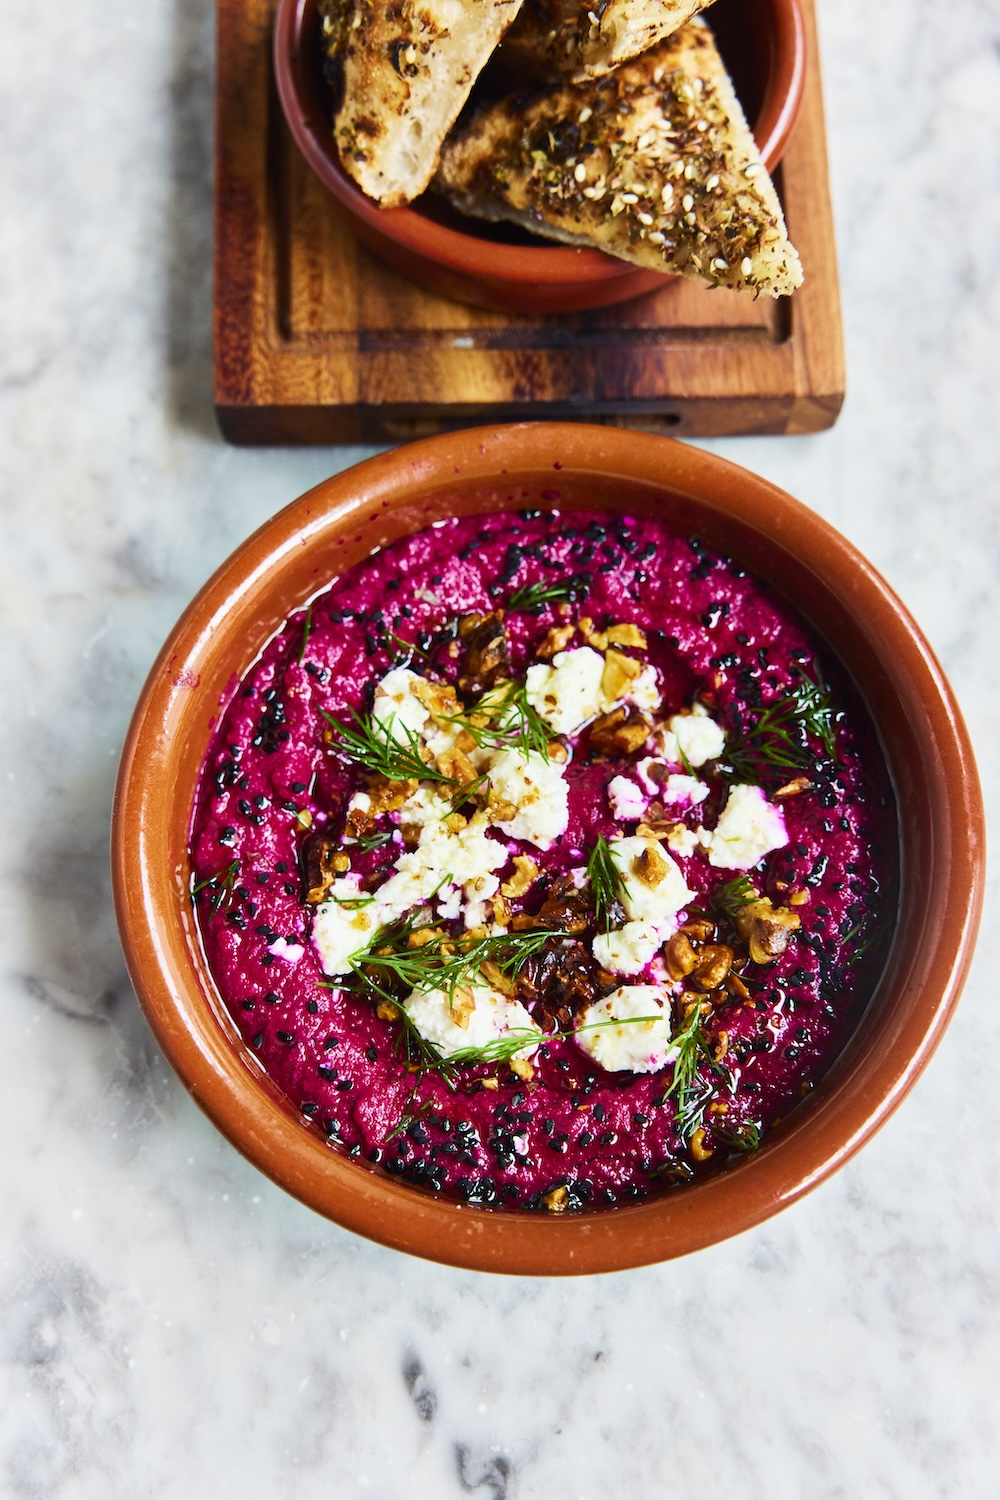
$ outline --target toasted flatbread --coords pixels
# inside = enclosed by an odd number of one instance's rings
[[[782,211],[708,27],[697,19],[641,57],[599,80],[551,86],[526,98],[509,98],[484,107],[454,132],[444,147],[435,186],[458,210],[480,218],[512,221],[552,239],[595,247],[635,264],[775,297],[791,293],[803,281],[799,257],[788,240]]]
[[[334,121],[335,137],[343,166],[365,192],[385,206],[400,206],[426,189],[436,168],[441,143],[460,111],[480,71],[520,8],[521,0],[398,0],[388,5],[372,0],[319,0],[328,73],[338,98]]]
[[[712,0],[606,0],[603,6],[596,0],[526,0],[504,43],[504,51],[538,73],[546,69],[550,75],[566,74],[577,79],[601,76],[672,35]]]

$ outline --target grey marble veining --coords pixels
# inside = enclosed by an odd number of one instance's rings
[[[211,11],[208,0],[82,0],[71,13],[2,3],[0,62],[0,611],[3,681],[0,1007],[4,1058],[0,1111],[0,1495],[68,1500],[479,1496],[481,1500],[716,1500],[988,1499],[997,1493],[998,1277],[997,894],[994,882],[978,959],[956,1020],[920,1085],[865,1152],[808,1200],[742,1238],[670,1266],[564,1284],[466,1275],[375,1248],[319,1220],[266,1182],[212,1130],[164,1064],[130,994],[109,905],[106,832],[117,757],[132,704],[159,643],[196,586],[263,517],[360,452],[228,450],[216,437],[209,404]],[[1000,292],[994,264],[1000,233],[1000,14],[994,0],[821,1],[821,21],[851,391],[838,427],[818,438],[731,440],[710,445],[781,483],[855,539],[904,597],[942,655],[976,738],[993,827],[997,827],[1000,388]]]

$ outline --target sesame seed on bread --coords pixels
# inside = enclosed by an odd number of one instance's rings
[[[776,297],[792,293],[802,282],[801,263],[788,238],[781,207],[707,25],[696,18],[667,40],[600,79],[548,86],[530,95],[483,106],[446,142],[434,187],[460,211],[483,219],[512,221],[549,238],[597,248],[639,265]]]
[[[338,99],[333,130],[343,166],[365,192],[385,206],[398,206],[413,199],[426,188],[436,168],[441,143],[462,108],[477,76],[520,8],[521,0],[396,0],[388,5],[372,0],[319,0],[327,71]]]
[[[526,0],[504,43],[504,52],[517,57],[523,64],[580,79],[600,76],[649,49],[681,27],[712,0],[605,0],[603,5],[596,0]]]

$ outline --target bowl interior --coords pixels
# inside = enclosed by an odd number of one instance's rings
[[[186,612],[153,669],[130,732],[119,779],[113,844],[116,905],[130,972],[150,1022],[175,1069],[222,1131],[264,1171],[319,1212],[383,1243],[458,1265],[535,1274],[590,1272],[655,1262],[702,1247],[756,1223],[820,1182],[868,1138],[912,1085],[946,1024],[971,954],[982,886],[982,813],[975,770],[960,717],[933,657],[897,600],[861,557],[821,520],[767,483],[700,450],[634,433],[542,424],[440,437],[370,461],[321,485],[265,525],[224,565]],[[288,615],[374,549],[446,516],[525,506],[591,508],[651,515],[736,557],[791,601],[854,682],[878,729],[900,808],[901,884],[896,935],[873,1001],[841,1055],[805,1103],[774,1132],[757,1155],[684,1189],[633,1207],[555,1218],[478,1210],[438,1199],[338,1153],[268,1080],[217,996],[190,912],[187,843],[195,789],[214,724],[242,674]]]
[[[317,0],[279,0],[275,36],[275,56],[280,96],[292,134],[312,167],[344,206],[370,228],[415,250],[447,257],[471,271],[481,267],[482,241],[507,249],[512,271],[521,279],[533,274],[540,280],[574,280],[633,273],[635,268],[595,250],[583,250],[547,243],[516,226],[469,220],[428,190],[406,208],[382,209],[365,195],[341,167],[331,127],[335,98],[323,74],[320,22]],[[706,13],[769,171],[778,163],[800,105],[804,73],[803,33],[800,0],[716,0]],[[467,109],[481,99],[497,96],[508,88],[502,70],[488,67],[474,88]],[[503,275],[504,250],[490,273]]]

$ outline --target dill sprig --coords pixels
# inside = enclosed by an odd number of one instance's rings
[[[624,893],[623,876],[618,866],[616,856],[603,835],[599,835],[588,857],[585,874],[589,881],[599,928],[606,933],[610,931],[616,907],[622,907]]]
[[[713,1124],[712,1131],[718,1141],[729,1149],[748,1154],[756,1152],[761,1145],[763,1133],[761,1127],[753,1121],[745,1121],[733,1126],[721,1126]]]
[[[397,992],[389,987],[394,984],[400,990],[443,989],[451,996],[459,985],[476,983],[486,963],[492,964],[507,980],[513,980],[528,959],[543,948],[547,939],[560,934],[541,929],[492,935],[474,939],[436,934],[420,946],[409,947],[409,938],[417,929],[414,919],[405,920],[377,931],[369,945],[351,957],[351,967],[370,991],[398,1005]]]
[[[705,1062],[716,1077],[724,1075],[729,1071],[712,1058],[708,1034],[703,1027],[700,1004],[695,1003],[672,1036],[671,1045],[678,1049],[671,1081],[660,1098],[663,1105],[670,1099],[674,1099],[674,1122],[684,1140],[689,1138],[702,1122],[705,1108],[714,1091],[712,1082],[701,1075]]]
[[[743,908],[760,899],[758,892],[747,875],[741,875],[716,887],[709,899],[709,904],[715,914],[725,917],[732,918]]]
[[[801,671],[799,682],[789,696],[765,708],[750,727],[737,734],[728,736],[726,748],[718,763],[718,769],[731,780],[755,782],[771,773],[808,769],[817,758],[809,739],[818,740],[826,757],[831,759],[835,755],[837,714],[833,708],[828,687],[817,668],[816,681]]]
[[[383,1140],[383,1146],[387,1145],[394,1139],[405,1132],[413,1125],[425,1118],[434,1109],[434,1099],[426,1100],[417,1105],[415,1099],[416,1087],[410,1097],[409,1103],[395,1126]]]
[[[427,780],[455,785],[455,779],[439,771],[435,766],[424,761],[418,737],[407,725],[400,725],[405,737],[403,741],[397,740],[392,731],[395,715],[383,721],[371,716],[362,717],[352,710],[355,727],[347,726],[325,711],[321,711],[337,738],[333,748],[345,758],[391,781]]]
[[[413,659],[414,655],[421,657],[424,661],[430,661],[430,653],[415,642],[408,641],[391,630],[387,632],[387,642],[395,642],[398,648],[402,648],[402,655],[407,663]],[[401,664],[397,653],[396,665]]]
[[[574,1037],[580,1032],[609,1027],[654,1022],[663,1018],[661,1014],[616,1019],[591,1023],[576,1028],[544,1032],[534,1026],[527,1028],[513,1028],[480,1047],[469,1047],[446,1055],[433,1043],[422,1037],[403,1006],[394,1000],[402,1026],[396,1042],[397,1053],[421,1076],[434,1071],[453,1091],[458,1085],[457,1069],[511,1061],[520,1052],[530,1048]]]
[[[459,810],[464,803],[468,802],[484,791],[488,799],[491,787],[490,773],[487,771],[470,781],[460,785],[450,800],[448,811],[443,815],[442,819]]]
[[[584,597],[591,580],[584,575],[573,575],[562,580],[547,582],[541,581],[518,588],[509,598],[507,608],[513,610],[530,610],[550,602],[561,601],[572,602]]]
[[[471,735],[478,748],[501,750],[513,749],[524,755],[535,753],[548,760],[551,730],[528,699],[525,681],[521,680],[501,684],[487,692],[467,715],[454,716],[448,721],[457,724]]]
[[[312,602],[306,608],[303,626],[303,636],[298,660],[298,664],[302,666],[312,630]]]
[[[209,906],[210,913],[214,916],[222,909],[228,910],[235,898],[234,887],[240,867],[240,861],[235,859],[221,871],[191,885],[191,894],[193,903],[203,890],[211,891]]]
[[[355,846],[359,851],[368,852],[384,846],[392,840],[394,829],[390,829],[369,835],[363,835],[355,838]]]

